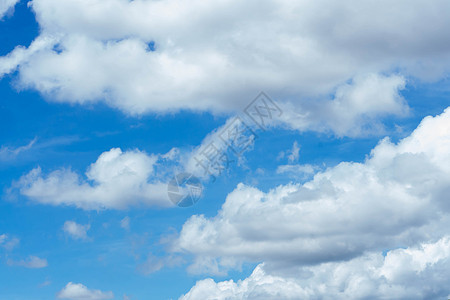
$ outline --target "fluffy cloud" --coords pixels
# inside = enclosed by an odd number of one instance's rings
[[[0,3],[0,21],[6,13],[10,10],[13,9],[17,2],[18,4],[19,0],[2,0]]]
[[[113,292],[103,292],[99,290],[90,290],[85,286],[81,284],[78,284],[70,282],[57,294],[58,299],[77,300],[99,300],[110,299],[114,298]]]
[[[179,300],[210,299],[220,300],[231,299],[443,299],[450,294],[450,288],[447,283],[447,279],[450,275],[450,238],[447,236],[433,243],[426,243],[413,248],[391,250],[385,255],[372,253],[344,262],[332,262],[314,266],[305,266],[296,268],[294,272],[287,276],[266,269],[264,264],[258,265],[250,276],[244,280],[236,282],[231,280],[217,283],[210,279],[201,280],[185,295]]]
[[[228,196],[217,216],[210,218],[200,215],[192,216],[184,225],[178,238],[173,245],[173,250],[194,254],[196,259],[190,270],[218,273],[237,266],[244,262],[264,262],[267,269],[280,270],[295,266],[314,265],[354,259],[365,253],[400,247],[415,247],[424,242],[435,241],[449,234],[450,216],[450,207],[447,196],[450,191],[450,107],[437,117],[426,117],[411,135],[395,145],[385,138],[374,149],[364,163],[345,162],[316,174],[312,180],[305,183],[280,186],[266,193],[255,188],[241,184]]]
[[[64,224],[63,228],[64,232],[74,239],[83,239],[81,240],[87,239],[87,232],[90,228],[90,224],[85,225],[82,225],[77,223],[73,221],[66,221]]]
[[[62,169],[52,172],[45,177],[39,167],[24,175],[16,184],[22,194],[39,203],[55,205],[71,205],[85,209],[104,209],[108,208],[121,209],[134,205],[165,206],[171,206],[170,202],[167,198],[167,185],[157,180],[150,182],[156,177],[154,167],[159,158],[139,151],[131,151],[123,152],[119,149],[115,148],[101,154],[95,163],[91,164],[86,173],[86,179],[69,169]]]
[[[10,259],[7,262],[8,265],[13,266],[20,266],[34,269],[43,268],[48,266],[48,263],[46,259],[44,259],[34,256],[30,256],[25,260],[21,260],[17,261]]]
[[[386,0],[371,3],[358,1],[335,2],[331,0],[311,1],[270,0],[266,1],[182,1],[176,0],[148,1],[106,0],[82,1],[32,0],[31,4],[42,32],[27,50],[20,46],[7,56],[0,58],[0,75],[18,71],[19,83],[23,87],[36,89],[52,100],[76,103],[103,101],[130,114],[141,114],[149,111],[166,112],[180,109],[209,110],[216,112],[232,111],[242,108],[242,101],[249,101],[262,89],[281,99],[288,114],[284,120],[295,129],[333,130],[339,135],[357,135],[364,132],[369,119],[376,119],[388,114],[403,115],[408,109],[398,92],[405,86],[405,77],[412,76],[429,79],[438,78],[448,71],[450,40],[446,32],[450,24],[448,17],[450,5],[444,0],[430,2],[401,0],[394,4]],[[376,131],[380,123],[367,130]]]

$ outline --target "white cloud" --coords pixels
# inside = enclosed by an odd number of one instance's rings
[[[248,120],[243,121],[244,115],[228,119],[224,125],[214,130],[206,136],[198,147],[182,150],[175,148],[164,154],[147,154],[138,150],[131,150],[123,152],[118,148],[114,148],[101,154],[95,163],[91,164],[87,170],[84,177],[69,169],[59,169],[45,176],[40,167],[35,168],[15,182],[11,191],[18,189],[20,193],[34,201],[44,204],[59,205],[71,205],[87,210],[112,209],[124,209],[129,207],[142,205],[151,206],[169,207],[173,206],[167,195],[167,185],[174,175],[184,172],[188,172],[202,179],[220,176],[233,164],[244,165],[246,160],[243,155],[239,156],[234,153],[228,145],[233,143],[234,149],[243,154],[252,149],[257,128],[256,124],[246,125]],[[126,229],[128,220],[124,219],[121,223],[122,227]],[[217,148],[217,152],[210,150],[211,145]],[[203,155],[204,150],[209,154]]]
[[[87,233],[87,232],[90,228],[90,224],[85,225],[77,224],[76,222],[72,221],[66,221],[64,224],[63,228],[64,232],[68,234],[71,238],[76,239],[80,239],[84,240],[88,238]]]
[[[288,274],[282,274],[267,269],[264,264],[258,265],[248,278],[235,282],[231,280],[216,283],[211,279],[201,280],[185,295],[179,300],[212,299],[218,300],[225,299],[444,299],[450,292],[450,288],[447,283],[447,279],[450,275],[450,238],[447,236],[433,243],[428,243],[412,248],[390,250],[384,258],[382,254],[369,253],[354,259],[342,262],[332,262],[314,266],[305,266],[297,267]]]
[[[450,5],[444,0],[429,2],[400,0],[394,5],[386,0],[370,3],[353,0],[342,3],[330,0],[310,1],[270,0],[263,3],[259,1],[181,1],[177,0],[145,1],[107,0],[81,1],[33,0],[31,5],[41,28],[41,34],[29,49],[17,48],[8,56],[0,59],[0,74],[11,73],[18,68],[20,86],[36,89],[54,101],[81,103],[103,101],[130,114],[138,114],[150,111],[165,112],[181,109],[208,110],[221,113],[242,109],[242,103],[251,100],[262,89],[283,101],[286,114],[284,121],[299,130],[331,130],[340,135],[357,135],[380,130],[381,124],[365,129],[371,122],[386,115],[404,115],[408,108],[398,92],[404,88],[406,77],[413,76],[430,79],[439,78],[449,70],[450,39],[446,33],[450,23],[448,16]],[[156,51],[151,51],[150,42],[155,42]]]
[[[158,157],[153,155],[148,155],[138,150],[123,152],[119,148],[114,148],[101,154],[95,163],[91,164],[86,173],[86,179],[69,169],[56,170],[45,176],[39,168],[34,169],[24,176],[15,184],[22,194],[39,203],[55,205],[71,205],[88,210],[109,209],[123,209],[133,205],[170,206],[171,202],[167,198],[167,189],[166,184],[160,181],[154,170]]]
[[[89,290],[85,285],[69,282],[57,295],[58,299],[77,300],[98,300],[111,299],[115,297],[111,291],[107,292],[103,292],[99,290]]]
[[[194,215],[184,224],[178,239],[173,243],[173,250],[193,254],[196,259],[190,269],[216,273],[237,267],[243,262],[264,262],[269,268],[282,268],[293,265],[316,264],[355,258],[368,251],[380,251],[404,245],[414,247],[420,243],[438,239],[449,234],[450,206],[447,200],[450,189],[450,107],[439,116],[425,118],[412,134],[395,145],[387,139],[381,141],[364,163],[343,162],[337,166],[316,174],[312,180],[305,183],[280,186],[266,193],[255,188],[241,184],[228,196],[217,216],[210,218],[200,215]]]
[[[352,82],[337,86],[337,89],[332,100],[315,101],[307,104],[289,103],[284,104],[283,109],[284,113],[281,118],[285,122],[292,128],[302,131],[311,129],[322,132],[332,130],[337,136],[357,136],[367,134],[383,133],[384,127],[380,120],[384,116],[394,115],[401,116],[406,116],[409,111],[408,105],[399,92],[404,89],[406,84],[405,79],[399,75],[393,75],[387,76],[375,74],[367,74],[367,75],[355,77]]]
[[[18,0],[1,0],[0,3],[0,21],[10,10],[14,9],[14,6],[20,1]]]
[[[43,268],[48,266],[48,263],[46,259],[44,259],[34,256],[30,256],[25,260],[23,260],[15,261],[11,259],[7,260],[7,264],[11,266],[20,266],[28,268],[35,268],[33,269]]]

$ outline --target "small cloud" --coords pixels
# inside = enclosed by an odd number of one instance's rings
[[[111,291],[107,292],[103,292],[99,290],[90,290],[85,286],[81,284],[78,284],[70,282],[57,294],[57,299],[76,300],[97,300],[112,299],[114,296]]]
[[[290,150],[282,151],[278,154],[277,159],[277,160],[281,160],[287,158],[290,164],[291,164],[298,161],[299,157],[300,146],[299,145],[297,141],[296,140],[293,144],[292,148]]]
[[[65,233],[66,233],[72,238],[76,240],[80,239],[82,240],[86,240],[87,238],[87,232],[90,228],[90,224],[84,225],[82,225],[77,223],[73,221],[66,221],[64,224],[63,229]]]
[[[10,238],[7,234],[3,234],[1,235],[0,236],[0,246],[9,251],[13,250],[20,242],[19,238],[12,237],[14,238]]]
[[[130,230],[130,218],[127,216],[120,221],[120,225],[123,229]]]
[[[319,169],[321,168],[315,165],[306,164],[302,165],[297,164],[295,165],[284,165],[278,166],[277,171],[276,169],[277,174],[287,174],[294,177],[299,178],[309,178],[307,177],[314,175],[317,171],[321,170]]]
[[[289,163],[293,163],[297,161],[298,161],[299,157],[299,152],[300,148],[297,141],[295,141],[289,155],[288,154],[288,159]]]
[[[6,262],[10,266],[20,266],[28,268],[38,269],[39,268],[43,268],[48,266],[48,263],[46,259],[42,259],[38,257],[34,256],[30,256],[25,260],[21,260],[17,261],[11,260],[11,259]]]
[[[35,143],[37,140],[37,138],[35,138],[26,145],[15,148],[13,148],[5,146],[0,147],[0,161],[6,161],[11,160],[18,156],[21,153],[27,151],[32,148],[32,147]]]

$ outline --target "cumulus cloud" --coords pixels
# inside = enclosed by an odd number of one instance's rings
[[[356,135],[379,130],[380,124],[366,130],[367,120],[381,118],[387,114],[404,115],[408,108],[399,93],[405,86],[405,78],[411,76],[436,80],[448,71],[450,42],[448,35],[450,5],[444,0],[430,2],[401,0],[394,5],[386,0],[370,3],[353,0],[342,3],[330,0],[312,1],[290,1],[286,0],[254,1],[181,1],[177,0],[147,1],[108,0],[82,1],[32,0],[31,5],[41,29],[40,34],[28,49],[19,47],[0,60],[0,75],[18,71],[19,84],[23,87],[35,89],[55,101],[78,103],[102,101],[129,114],[141,114],[149,111],[164,112],[182,109],[205,110],[221,113],[242,109],[242,101],[250,101],[261,89],[279,97],[287,112],[284,121],[295,129],[331,130],[340,135]]]
[[[88,238],[87,233],[87,232],[90,228],[90,224],[84,225],[82,225],[77,223],[73,221],[66,221],[64,224],[63,228],[64,232],[70,236],[72,238],[77,240],[78,239],[84,240]]]
[[[109,209],[107,208],[120,209],[135,205],[162,206],[170,206],[171,202],[167,199],[166,186],[155,174],[154,167],[159,157],[135,150],[123,152],[119,148],[114,148],[101,154],[95,163],[91,164],[84,177],[69,169],[62,169],[54,171],[47,175],[43,174],[42,170],[38,167],[22,177],[15,185],[22,194],[39,203],[54,205],[69,205],[88,210]]]
[[[85,285],[69,282],[57,295],[58,299],[75,300],[98,300],[111,299],[115,297],[111,291],[105,292],[98,290],[89,290]]]
[[[4,16],[7,12],[15,8],[13,7],[20,1],[18,0],[2,0],[0,3],[0,21]]]
[[[13,266],[20,266],[28,268],[36,269],[43,268],[48,266],[48,263],[46,259],[44,259],[34,256],[30,256],[25,260],[19,260],[17,261],[10,259],[7,262],[8,265]]]
[[[227,198],[217,216],[210,218],[200,215],[194,215],[184,224],[179,236],[173,245],[173,250],[193,254],[196,258],[190,269],[215,273],[238,267],[243,262],[264,262],[267,268],[282,269],[290,266],[311,265],[353,259],[371,251],[381,251],[401,246],[414,247],[424,242],[435,241],[449,234],[450,206],[447,200],[450,187],[450,107],[438,116],[425,118],[414,132],[408,137],[395,144],[385,139],[378,144],[364,163],[345,162],[316,174],[313,179],[303,184],[291,184],[278,187],[266,193],[253,187],[240,184]]]
[[[450,294],[450,288],[447,283],[447,279],[450,275],[450,238],[447,236],[433,243],[424,243],[416,247],[391,250],[384,256],[380,253],[369,253],[345,262],[330,262],[315,266],[307,266],[297,267],[294,272],[286,276],[266,269],[264,264],[259,264],[248,278],[235,282],[231,280],[216,283],[211,279],[200,280],[187,294],[182,296],[179,300],[210,299],[220,300],[231,299],[444,299]]]

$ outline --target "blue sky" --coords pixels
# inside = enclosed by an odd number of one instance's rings
[[[284,1],[267,1],[260,7],[252,2],[246,6],[238,1],[181,4],[174,0],[164,0],[159,8],[154,1],[84,1],[7,1],[0,5],[0,228],[0,300],[43,299],[179,299],[273,299],[354,298],[377,297],[444,299],[450,292],[447,284],[450,247],[448,227],[450,212],[448,203],[449,122],[449,61],[450,40],[446,36],[446,14],[450,8],[444,1],[433,1],[434,13],[402,1],[392,14],[401,21],[395,24],[381,5],[374,7],[350,1],[326,19],[327,0],[306,6],[302,1],[295,2],[291,15],[284,10],[290,6]],[[192,158],[262,91],[267,91],[284,113],[265,131],[259,130],[256,142],[215,181],[192,169]],[[199,176],[204,185],[203,197],[196,205],[186,208],[172,206],[165,189],[171,177],[184,170]],[[413,39],[408,37],[411,22],[428,18],[435,24],[422,26]],[[346,270],[341,283],[317,274]],[[361,18],[369,11],[386,20],[388,30],[374,20]],[[344,286],[320,295],[319,285]],[[367,280],[371,283],[352,291],[353,284]],[[237,11],[255,11],[254,17],[245,17]],[[332,36],[327,30],[334,19],[336,31]],[[189,17],[192,9],[200,11],[193,22]],[[270,20],[279,26],[263,31]],[[381,276],[362,271],[374,267]],[[303,8],[318,18],[304,16]],[[404,284],[409,275],[416,284]],[[163,156],[176,149],[175,157]],[[388,136],[392,144],[379,142]]]

